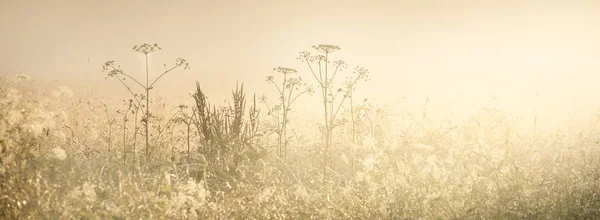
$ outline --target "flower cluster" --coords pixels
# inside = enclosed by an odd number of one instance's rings
[[[152,44],[147,44],[145,43],[141,45],[137,45],[133,47],[133,50],[140,52],[144,54],[148,54],[153,52],[156,51],[163,49],[155,43],[151,45]]]

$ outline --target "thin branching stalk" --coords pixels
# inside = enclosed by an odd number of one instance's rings
[[[274,81],[274,76],[267,76],[266,82],[272,84],[276,89],[279,100],[279,104],[272,107],[268,104],[266,96],[261,97],[261,102],[266,106],[268,113],[272,118],[276,128],[275,131],[278,135],[277,142],[277,156],[279,161],[285,162],[288,144],[287,130],[289,122],[289,114],[291,110],[291,106],[295,102],[297,98],[304,94],[312,94],[312,88],[303,83],[300,77],[289,77],[288,75],[298,72],[295,69],[279,67],[272,69],[283,74],[283,79],[280,85]]]
[[[354,85],[360,80],[366,78],[367,70],[359,67],[354,71],[359,74],[353,80],[347,81],[345,87],[334,90],[333,84],[339,72],[343,71],[347,66],[342,60],[333,62],[334,72],[330,77],[329,68],[329,55],[334,52],[339,51],[340,47],[333,45],[319,45],[312,48],[325,55],[311,55],[311,53],[306,51],[300,53],[300,57],[298,59],[306,63],[313,76],[321,90],[325,128],[324,129],[325,135],[324,139],[323,162],[323,174],[325,178],[327,175],[327,166],[330,148],[333,142],[333,129],[340,123],[336,123],[337,117],[345,102],[348,97],[352,96],[352,90],[354,89]],[[313,67],[313,63],[318,64],[318,75]],[[343,95],[341,100],[337,99],[339,94]]]
[[[168,73],[180,67],[184,69],[188,69],[189,65],[185,59],[177,58],[173,67],[163,72],[150,83],[149,67],[148,58],[148,54],[161,49],[157,44],[143,44],[134,46],[133,49],[137,52],[144,54],[145,62],[145,69],[146,81],[145,85],[141,83],[136,79],[122,70],[119,66],[115,66],[114,61],[109,61],[104,64],[103,71],[109,71],[108,76],[116,78],[129,92],[135,100],[139,107],[145,107],[145,111],[143,113],[142,121],[144,126],[146,162],[150,162],[150,150],[149,127],[150,119],[151,115],[149,107],[150,103],[150,91],[160,78],[161,78]],[[145,95],[139,95],[133,92],[132,88],[124,82],[128,78],[133,81],[140,87],[143,89]],[[145,99],[145,105],[140,104]],[[120,77],[124,75],[124,79]]]

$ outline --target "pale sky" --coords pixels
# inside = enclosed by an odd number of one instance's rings
[[[357,65],[370,69],[372,81],[358,89],[366,96],[381,103],[396,103],[401,95],[422,103],[428,94],[431,100],[454,105],[458,109],[489,102],[491,96],[495,97],[499,104],[527,114],[532,113],[531,103],[544,103],[545,107],[534,111],[565,113],[600,108],[600,42],[600,1],[503,1],[403,1],[296,0],[292,1],[202,1],[110,0],[102,1],[70,0],[56,1],[0,0],[0,75],[23,73],[35,78],[99,85],[99,93],[125,90],[112,80],[105,80],[101,64],[113,59],[132,75],[141,77],[143,68],[141,56],[130,49],[136,44],[157,43],[164,49],[152,55],[153,65],[150,70],[156,76],[164,63],[172,66],[176,57],[183,57],[191,64],[191,70],[175,72],[165,77],[157,87],[160,93],[175,99],[186,97],[197,79],[217,102],[228,96],[236,81],[245,82],[249,92],[262,93],[271,89],[264,81],[266,76],[276,74],[271,69],[278,66],[295,68],[311,83],[315,83],[305,65],[296,60],[298,53],[317,44],[336,44],[343,49],[332,55],[332,59],[344,59],[349,65],[349,71]]]

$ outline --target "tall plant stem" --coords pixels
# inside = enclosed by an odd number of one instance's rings
[[[350,99],[350,109],[351,113],[352,133],[352,142],[353,144],[357,143],[355,141],[356,134],[355,129],[355,118],[354,111],[353,98],[353,94],[352,87],[351,85],[349,93]]]
[[[146,68],[146,86],[145,91],[146,89],[146,105],[145,124],[145,130],[146,150],[146,157],[148,163],[150,161],[149,142],[149,129],[148,131],[149,123],[149,89],[150,91],[149,84],[149,80],[148,61],[148,55],[146,52],[145,56]]]
[[[326,179],[327,170],[326,167],[327,167],[327,163],[331,138],[331,123],[329,120],[329,110],[327,105],[328,101],[328,91],[330,84],[329,85],[328,72],[328,52],[326,52],[325,55],[325,81],[321,83],[323,84],[322,89],[324,106],[325,122],[326,137],[325,144],[323,166],[323,174]]]

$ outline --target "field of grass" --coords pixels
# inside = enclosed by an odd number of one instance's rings
[[[194,105],[164,106],[156,98],[151,105],[152,116],[145,120],[143,111],[127,100],[120,104],[109,105],[93,95],[63,87],[42,87],[23,75],[0,77],[0,219],[596,219],[600,214],[600,132],[595,128],[598,118],[583,126],[526,132],[516,129],[512,116],[497,109],[486,109],[462,121],[450,121],[434,114],[420,115],[386,111],[385,107],[360,109],[353,128],[348,111],[339,114],[340,121],[333,131],[328,153],[323,152],[323,128],[298,121],[292,121],[296,129],[285,137],[285,148],[279,149],[282,143],[265,109],[258,113],[256,100],[240,91],[235,92],[231,106],[211,106],[199,87],[189,101]],[[149,120],[148,146],[145,142],[144,125]],[[402,115],[402,121],[390,115]]]

